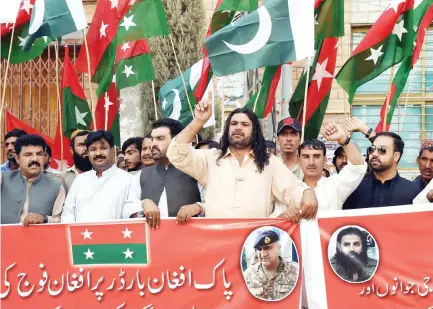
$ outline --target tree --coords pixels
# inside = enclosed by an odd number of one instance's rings
[[[168,21],[171,30],[171,34],[175,47],[176,52],[182,72],[189,67],[198,61],[203,58],[202,47],[206,31],[204,23],[205,13],[204,11],[203,0],[163,0]],[[178,76],[180,73],[176,64],[169,37],[150,38],[149,43],[152,54],[156,78],[154,82],[156,95],[161,87],[165,82]],[[150,126],[155,120],[155,114],[152,89],[152,83],[145,83],[141,87],[143,110],[143,118],[145,133],[150,132]],[[157,105],[159,117],[161,117],[161,109],[159,101]]]

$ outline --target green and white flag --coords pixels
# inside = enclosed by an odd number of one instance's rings
[[[83,5],[82,0],[36,0],[34,5],[30,23],[29,35],[25,42],[24,47],[25,51],[29,50],[36,39],[40,37],[46,36],[53,39],[81,30],[87,27],[87,22]]]
[[[219,76],[227,75],[267,66],[274,66],[303,59],[314,55],[314,0],[270,0],[257,10],[234,22],[213,34],[204,41],[214,73]]]
[[[169,81],[163,85],[158,94],[159,99],[162,105],[163,111],[163,117],[178,120],[185,126],[192,120],[191,108],[193,111],[196,103],[196,99],[193,93],[200,79],[202,72],[203,60],[201,60],[186,70],[183,74],[187,87],[188,93],[186,94],[181,76],[180,75],[174,79]],[[211,119],[204,125],[205,128],[215,124],[215,114],[213,110]],[[204,95],[205,98],[210,90],[213,93],[213,87],[212,83],[210,83]],[[187,98],[188,94],[191,106],[190,108]],[[212,102],[214,97],[212,94]]]
[[[25,40],[28,35],[29,24],[28,23],[20,27],[15,30],[10,58],[10,64],[18,64],[23,63],[40,56],[43,53],[47,46],[52,40],[47,37],[39,38],[35,40],[31,47],[29,51],[25,52],[23,49]],[[11,32],[2,38],[1,49],[1,58],[8,59],[9,52],[11,39]]]

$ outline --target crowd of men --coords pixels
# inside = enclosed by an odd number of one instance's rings
[[[115,162],[114,136],[108,131],[90,131],[76,130],[71,137],[70,148],[75,165],[60,172],[50,168],[51,150],[42,137],[14,129],[5,135],[6,162],[0,166],[1,224],[20,224],[27,225],[49,223],[104,222],[115,220],[144,217],[148,225],[155,230],[161,225],[161,218],[176,217],[177,224],[184,224],[192,217],[225,218],[255,218],[278,217],[297,223],[302,219],[314,219],[318,211],[380,207],[433,202],[433,141],[424,141],[417,158],[420,174],[413,182],[399,176],[398,167],[404,151],[404,141],[397,134],[390,132],[376,133],[359,119],[349,118],[344,125],[329,122],[324,126],[322,134],[327,141],[340,144],[332,161],[337,172],[332,176],[325,167],[327,162],[325,143],[317,139],[308,139],[301,143],[302,126],[296,119],[288,118],[279,122],[277,130],[278,156],[275,143],[265,140],[259,120],[252,110],[237,108],[228,116],[220,143],[208,140],[198,140],[199,132],[211,116],[212,108],[206,101],[195,106],[195,118],[185,129],[180,122],[170,119],[161,119],[152,124],[151,134],[129,139],[122,145],[122,156]],[[372,142],[365,159],[350,138],[351,132],[361,132]],[[365,275],[352,265],[346,270],[343,265],[332,265],[341,273],[345,273],[355,281]],[[345,251],[365,250],[359,235],[348,233],[359,247]],[[261,267],[256,278],[267,278],[278,285],[274,277],[266,275],[266,267]],[[259,254],[267,253],[258,245]]]
[[[417,161],[421,175],[412,182],[400,176],[397,170],[404,150],[404,143],[400,136],[391,132],[376,133],[357,118],[349,118],[344,125],[331,123],[324,126],[323,135],[328,141],[340,143],[333,160],[337,173],[331,176],[326,169],[327,158],[325,144],[317,139],[308,139],[301,143],[302,127],[296,119],[288,118],[279,122],[277,130],[277,141],[280,153],[276,156],[275,144],[264,139],[259,121],[254,113],[247,109],[237,109],[229,115],[220,143],[208,140],[197,140],[200,131],[211,114],[207,103],[197,104],[194,120],[185,128],[176,120],[162,119],[152,124],[152,132],[144,137],[136,137],[126,140],[122,147],[122,155],[115,165],[114,138],[110,132],[104,131],[93,132],[78,130],[72,134],[70,146],[75,166],[60,172],[49,167],[51,160],[51,150],[41,137],[15,129],[5,135],[6,162],[1,167],[1,224],[30,224],[68,222],[97,222],[131,218],[144,217],[152,228],[158,228],[161,218],[177,217],[178,223],[183,224],[191,217],[200,216],[215,218],[248,218],[281,217],[296,223],[303,219],[315,218],[317,211],[379,207],[431,202],[433,198],[431,180],[433,176],[433,141],[427,141],[422,145]],[[362,132],[371,142],[366,160],[350,138],[351,132]]]

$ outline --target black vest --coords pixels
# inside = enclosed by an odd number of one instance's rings
[[[179,170],[170,164],[167,170],[166,168],[159,163],[146,167],[141,170],[140,180],[141,190],[141,200],[150,199],[158,205],[163,190],[166,189],[168,213],[170,217],[175,217],[182,206],[196,203],[201,201],[200,193],[197,185],[197,181],[193,178]]]

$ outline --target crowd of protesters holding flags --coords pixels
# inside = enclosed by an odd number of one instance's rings
[[[394,206],[416,203],[428,203],[433,201],[433,141],[424,141],[417,159],[421,175],[411,182],[398,174],[398,166],[404,151],[404,141],[394,132],[375,132],[359,119],[349,117],[344,124],[328,123],[323,126],[322,134],[325,140],[340,144],[333,159],[336,172],[332,176],[326,168],[326,145],[318,139],[301,140],[302,127],[298,120],[291,118],[281,120],[277,128],[278,156],[274,142],[265,140],[258,118],[251,110],[243,108],[235,109],[227,118],[221,141],[200,140],[194,145],[201,129],[211,115],[212,109],[208,101],[196,104],[194,120],[184,128],[179,121],[167,118],[161,119],[152,124],[152,131],[143,137],[134,137],[124,142],[121,157],[115,162],[114,136],[108,131],[90,131],[76,130],[71,137],[70,149],[75,165],[60,172],[50,168],[51,150],[42,137],[29,134],[17,128],[5,135],[6,162],[0,166],[1,204],[1,224],[21,224],[25,225],[49,223],[99,222],[144,217],[151,228],[159,228],[162,218],[175,217],[179,224],[184,224],[192,217],[225,218],[256,218],[279,217],[298,224],[301,219],[314,219],[318,211]],[[362,132],[371,143],[366,160],[350,138],[351,132]]]

